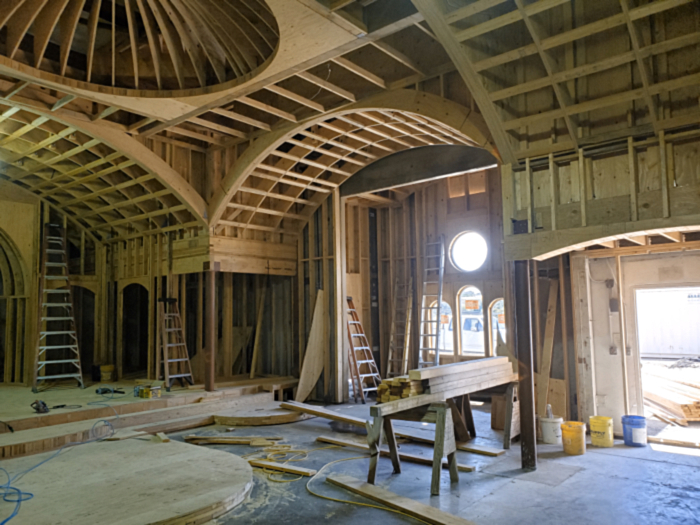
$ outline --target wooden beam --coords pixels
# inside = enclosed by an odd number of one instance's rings
[[[321,78],[306,71],[297,74],[297,76],[325,90],[335,94],[340,97],[352,102],[356,102],[356,98],[354,94]]]
[[[265,87],[266,90],[273,92],[283,97],[293,101],[322,113],[326,111],[323,105],[320,104],[277,85],[273,84]]]
[[[542,352],[542,362],[539,369],[539,379],[537,385],[537,413],[541,418],[546,416],[546,408],[549,389],[554,339],[557,315],[557,305],[559,288],[558,282],[554,280],[550,280],[549,285],[549,295]]]

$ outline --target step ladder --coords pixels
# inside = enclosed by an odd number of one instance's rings
[[[441,234],[436,242],[426,242],[423,263],[423,283],[421,307],[419,348],[418,357],[418,367],[438,366],[439,362],[441,312],[442,294],[444,277],[445,253],[444,238]],[[434,359],[429,360],[429,355],[432,350]]]
[[[397,278],[394,289],[394,300],[388,356],[387,377],[394,377],[408,374],[410,333],[413,301],[413,280],[410,276],[407,283],[401,283]]]
[[[84,388],[77,334],[74,316],[74,307],[68,267],[67,242],[65,229],[61,225],[47,223],[44,227],[42,243],[41,266],[39,285],[39,328],[34,363],[32,391],[37,394],[39,382],[62,379],[75,379],[80,388]]]
[[[351,297],[347,297],[348,311],[347,327],[350,347],[349,352],[349,366],[351,373],[351,377],[355,402],[357,402],[358,396],[364,404],[370,391],[377,391],[378,386],[381,382],[381,378],[378,370],[367,338],[364,332],[352,299]]]
[[[187,381],[190,385],[194,384],[190,361],[185,340],[183,326],[176,298],[158,298],[159,310],[159,319],[161,335],[160,347],[156,361],[157,379],[164,379],[168,392],[176,379],[183,387]]]

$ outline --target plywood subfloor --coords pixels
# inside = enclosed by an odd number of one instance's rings
[[[216,424],[231,426],[252,426],[273,425],[290,423],[316,417],[311,415],[292,411],[282,408],[280,402],[273,402],[260,406],[256,406],[244,408],[235,408],[215,413],[214,417]]]
[[[252,469],[246,461],[233,454],[174,441],[166,443],[156,443],[147,438],[136,438],[122,441],[93,443],[66,450],[57,457],[24,476],[16,484],[17,488],[34,493],[34,498],[23,503],[18,516],[11,521],[13,525],[141,525],[147,524],[179,525],[192,522],[203,523],[234,507],[246,498],[252,487]],[[50,454],[42,454],[34,456],[3,461],[1,465],[13,475],[34,465]],[[0,500],[0,516],[8,516],[14,505]]]

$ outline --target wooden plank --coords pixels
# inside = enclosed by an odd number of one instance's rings
[[[495,457],[505,454],[504,450],[494,448],[471,443],[469,442],[458,442],[456,444],[456,449],[463,451],[487,456]],[[430,444],[434,444],[435,438],[429,435],[419,435],[414,432],[409,432],[397,430],[395,432],[396,437],[407,439],[418,442]]]
[[[682,447],[693,448],[700,448],[700,441],[695,442],[689,441],[678,440],[674,440],[656,436],[648,436],[647,441],[648,443],[665,445]]]
[[[350,476],[342,475],[331,475],[326,478],[327,482],[345,489],[424,521],[433,525],[475,525],[473,522],[451,515],[431,506],[422,504],[410,499],[402,497],[385,489],[364,482]]]
[[[312,323],[300,375],[295,401],[302,402],[309,396],[316,384],[323,370],[325,347],[327,343],[324,339],[325,329],[324,315],[325,311],[325,294],[323,290],[319,289],[317,294]]]
[[[260,294],[255,334],[255,339],[253,352],[251,360],[250,378],[254,379],[257,372],[258,362],[262,337],[262,329],[264,308],[269,284],[269,279],[266,279],[264,287]]]
[[[253,459],[248,461],[251,466],[257,467],[265,469],[270,469],[292,474],[294,474],[309,477],[314,476],[317,472],[316,470],[298,467],[288,464],[283,464],[270,461]]]
[[[421,380],[451,374],[457,374],[485,367],[493,366],[501,362],[508,362],[508,358],[500,356],[473,360],[466,362],[454,363],[446,365],[442,365],[413,370],[409,371],[409,379],[414,380]]]
[[[365,443],[328,436],[319,436],[316,441],[324,443],[328,443],[346,447],[355,448],[369,452],[369,446]],[[409,462],[432,466],[433,460],[431,456],[425,456],[400,452],[398,454],[399,459]],[[476,470],[476,467],[470,465],[458,464],[457,467],[459,471],[466,472],[472,472]],[[391,454],[389,448],[382,448],[380,451],[381,456],[390,457]],[[444,458],[442,465],[444,469],[450,467]]]
[[[341,422],[365,428],[366,420],[364,419],[342,414],[342,413],[325,409],[322,407],[314,406],[296,402],[284,402],[279,406],[286,409],[313,415],[323,418]]]
[[[537,388],[537,414],[541,417],[546,417],[547,393],[548,395],[551,369],[553,345],[557,314],[557,306],[559,287],[556,281],[550,279],[550,284],[548,305],[542,352],[542,360]]]

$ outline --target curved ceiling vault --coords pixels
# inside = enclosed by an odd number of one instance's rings
[[[133,236],[159,231],[204,226],[205,203],[181,176],[141,144],[121,132],[90,123],[50,117],[40,112],[0,103],[0,177],[28,190],[66,214],[98,239]]]
[[[360,169],[392,153],[422,146],[452,144],[481,147],[495,154],[483,121],[468,108],[435,95],[411,90],[400,90],[380,94],[337,111],[295,126],[282,127],[258,139],[238,159],[209,204],[210,229],[217,235],[284,241],[286,236],[295,236],[329,193]]]
[[[208,87],[225,84],[229,85],[248,78],[274,55],[279,42],[279,29],[274,16],[264,0],[12,0],[3,3],[0,12],[0,29],[6,28],[0,35],[0,55],[9,61],[11,68],[29,70],[36,77],[105,93],[138,90],[137,96],[162,97],[180,94],[195,95]]]
[[[459,144],[473,146],[487,146],[485,138],[469,120],[469,110],[438,97],[407,93],[393,93],[394,104],[388,98],[384,108],[375,100],[356,105],[290,129],[280,130],[254,143],[242,156],[224,181],[222,187],[210,205],[210,227],[216,235],[220,235],[284,241],[284,236],[295,236],[322,202],[333,190],[359,170],[381,158],[399,151],[427,145]],[[403,98],[404,104],[395,104]],[[407,109],[395,109],[400,105]]]

